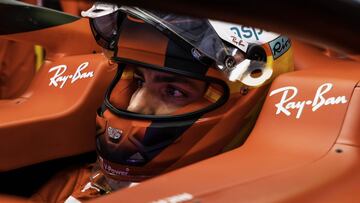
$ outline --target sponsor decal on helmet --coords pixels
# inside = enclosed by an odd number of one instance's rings
[[[324,106],[341,104],[345,104],[348,101],[345,96],[330,97],[326,97],[326,93],[327,93],[332,89],[333,85],[332,83],[325,83],[319,86],[313,99],[301,101],[292,101],[296,96],[298,92],[297,88],[293,86],[288,86],[277,89],[270,92],[269,97],[279,93],[283,93],[281,99],[279,103],[275,104],[276,109],[276,115],[282,113],[287,116],[291,115],[290,109],[297,109],[296,119],[300,118],[304,109],[308,106],[311,106],[311,110],[314,112],[323,107]]]
[[[276,59],[282,55],[290,48],[291,44],[291,43],[290,39],[284,36],[280,36],[274,40],[270,42],[269,43],[270,47],[274,57],[274,59]]]
[[[251,27],[247,26],[237,25],[232,25],[231,27],[230,25],[230,30],[234,32],[234,34],[235,34],[242,39],[244,39],[249,42],[252,43],[258,43],[259,41],[262,43],[266,43],[274,39],[279,36],[278,34],[270,32],[264,31],[266,30]]]
[[[248,49],[248,43],[242,39],[241,40],[241,36],[238,36],[233,32],[229,29],[230,24],[224,22],[212,20],[209,20],[210,24],[211,24],[215,31],[221,39],[226,41],[235,46],[244,52]]]
[[[151,202],[154,203],[179,203],[188,201],[193,199],[193,195],[188,193],[180,193],[182,194],[175,195],[158,200]]]
[[[100,160],[102,164],[103,169],[109,173],[110,175],[123,176],[127,176],[129,173],[130,169],[128,168],[127,168],[124,170],[119,170],[114,168],[113,169],[111,165],[107,163],[102,159],[100,159]]]
[[[238,37],[233,35],[229,37],[233,40],[232,41],[235,45],[245,47],[246,46],[243,40],[238,38]]]
[[[224,33],[230,31],[232,34],[232,36],[235,36],[247,42],[248,43],[257,43],[255,44],[264,43],[268,43],[268,42],[273,40],[279,36],[279,34],[271,32],[265,31],[265,30],[247,26],[236,24],[226,22],[211,20],[210,21],[211,24],[218,33]]]
[[[116,142],[120,139],[123,133],[122,131],[112,127],[108,127],[107,131],[109,138],[110,136],[111,141]]]
[[[66,65],[60,65],[50,68],[49,73],[51,72],[55,72],[55,73],[50,79],[50,80],[49,86],[60,87],[58,88],[63,88],[66,83],[70,78],[71,80],[71,84],[81,79],[90,78],[94,76],[94,72],[93,71],[85,72],[84,69],[88,68],[89,62],[85,62],[81,64],[80,64],[74,74],[65,74],[67,67]]]

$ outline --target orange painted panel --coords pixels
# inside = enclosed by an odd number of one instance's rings
[[[107,59],[103,55],[97,54],[80,56],[64,57],[60,61],[50,62],[48,61],[36,76],[29,88],[23,96],[17,99],[13,100],[0,101],[0,171],[5,171],[49,160],[84,153],[95,149],[95,124],[96,110],[102,102],[107,87],[115,73],[115,65],[109,66]]]
[[[46,50],[46,58],[48,59],[55,60],[56,58],[71,55],[86,54],[97,53],[101,52],[101,49],[94,39],[89,25],[89,19],[83,18],[73,22],[62,25],[34,31],[14,34],[10,35],[3,35],[4,38],[16,41],[35,44],[40,45]]]
[[[340,136],[337,142],[339,143],[351,145],[358,147],[360,146],[360,87],[358,87],[354,89],[354,90],[351,102],[349,106],[347,115],[346,115],[342,130],[341,131]]]

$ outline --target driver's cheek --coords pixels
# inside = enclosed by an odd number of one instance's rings
[[[162,100],[161,95],[160,95],[155,92],[151,91],[147,88],[146,87],[142,87],[135,91],[132,96],[128,107],[127,110],[136,113],[144,114],[149,115],[162,115],[169,114],[174,111],[177,109],[168,104],[164,101]]]

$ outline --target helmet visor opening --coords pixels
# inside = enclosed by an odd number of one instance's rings
[[[139,116],[152,116],[157,117],[170,116],[180,116],[196,112],[200,112],[213,106],[218,104],[224,97],[227,91],[224,86],[210,80],[204,80],[196,79],[170,72],[148,68],[141,66],[127,64],[121,76],[108,96],[109,104],[119,112],[124,112]]]

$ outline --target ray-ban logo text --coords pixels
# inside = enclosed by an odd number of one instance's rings
[[[343,104],[348,102],[345,96],[330,97],[326,94],[333,88],[333,84],[329,83],[326,83],[319,86],[313,98],[308,100],[300,101],[296,101],[295,98],[298,93],[298,89],[296,87],[292,86],[283,87],[272,91],[269,96],[272,96],[279,93],[283,93],[279,103],[275,104],[276,109],[277,107],[276,114],[282,113],[289,117],[291,114],[290,110],[292,109],[297,110],[296,117],[298,119],[300,118],[304,109],[309,106],[313,112],[317,111],[319,109],[324,106],[330,105]]]
[[[83,70],[86,69],[89,64],[89,62],[85,62],[81,64],[80,64],[74,74],[65,74],[67,67],[66,65],[60,65],[53,67],[49,70],[49,74],[51,72],[55,72],[55,73],[50,79],[50,80],[49,86],[60,87],[58,88],[63,88],[67,81],[70,81],[71,78],[71,83],[73,83],[81,79],[89,78],[94,76],[94,72],[92,71],[87,72]]]

